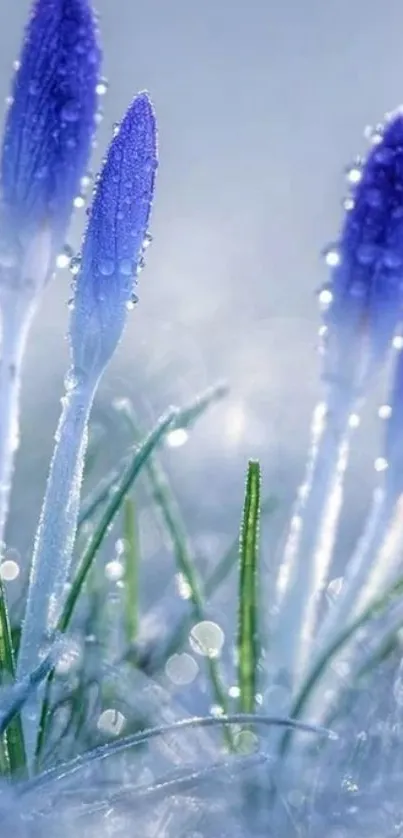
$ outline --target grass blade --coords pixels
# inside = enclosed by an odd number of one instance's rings
[[[237,647],[238,655],[238,668],[239,708],[240,712],[253,713],[255,709],[255,698],[257,690],[257,673],[259,658],[258,627],[258,550],[260,515],[260,490],[261,478],[259,462],[250,461],[248,468],[242,525],[240,534],[239,555],[239,607]]]
[[[126,640],[129,645],[133,645],[138,635],[139,619],[139,602],[138,577],[140,558],[140,548],[138,526],[135,503],[132,498],[126,497],[123,509],[123,529],[124,549],[123,558],[125,570],[124,577],[124,596],[125,600],[124,609],[124,619]]]
[[[58,625],[58,631],[62,633],[66,632],[78,600],[81,594],[97,553],[124,500],[147,461],[153,451],[170,428],[173,420],[177,415],[178,411],[172,408],[165,416],[160,419],[155,427],[136,450],[131,461],[127,467],[115,492],[109,500],[80,560],[65,606]],[[49,709],[50,689],[53,676],[53,671],[48,679],[44,701],[42,707],[37,746],[36,751],[36,767],[46,739],[47,722],[46,721]]]
[[[337,653],[347,644],[354,634],[372,619],[383,614],[391,603],[403,596],[403,577],[399,577],[381,596],[375,598],[352,622],[347,625],[323,651],[305,680],[296,698],[291,710],[291,716],[296,719],[300,717],[305,709],[311,695],[322,675]],[[284,756],[289,749],[292,736],[292,731],[286,731],[280,743],[280,755]]]
[[[0,736],[0,773],[5,774],[20,775],[25,773],[26,759],[24,741],[20,717],[15,717],[10,723],[7,730]],[[8,686],[15,681],[15,668],[12,635],[3,580],[0,576],[0,669],[2,686]]]
[[[238,534],[223,555],[212,572],[207,579],[204,585],[204,598],[207,600],[216,592],[225,581],[239,558],[239,536]],[[165,665],[167,658],[174,654],[183,646],[187,639],[192,626],[192,616],[186,614],[173,632],[164,651],[163,660],[158,664],[162,669]],[[260,514],[261,518],[271,515],[277,507],[277,500],[270,496],[261,503],[261,510]]]
[[[274,716],[262,714],[254,714],[236,713],[218,717],[210,716],[186,718],[175,722],[144,730],[114,742],[99,746],[81,756],[77,756],[70,762],[49,769],[25,785],[21,793],[30,793],[34,789],[45,785],[50,782],[71,776],[92,762],[107,759],[142,744],[146,744],[153,739],[170,734],[179,733],[183,730],[192,729],[217,728],[243,724],[266,727],[277,727],[296,730],[321,736],[333,740],[338,738],[332,731],[317,725],[297,721],[288,717]]]

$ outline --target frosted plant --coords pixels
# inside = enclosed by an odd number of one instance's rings
[[[99,80],[100,56],[94,17],[88,0],[35,0],[26,32],[20,59],[15,65],[15,73],[6,120],[0,167],[1,184],[0,205],[0,304],[1,326],[0,402],[0,543],[4,539],[14,455],[18,442],[18,409],[21,369],[29,329],[43,290],[55,270],[57,257],[63,247],[73,208],[74,200],[80,192],[82,179],[85,175],[91,151],[97,104],[96,86]]]
[[[323,324],[320,331],[322,342],[322,373],[324,400],[315,410],[312,432],[312,445],[305,484],[301,487],[278,579],[277,604],[276,655],[295,683],[304,671],[310,643],[317,624],[317,595],[322,592],[327,582],[342,498],[342,488],[352,431],[359,423],[359,411],[370,382],[388,357],[394,339],[399,347],[402,314],[403,238],[403,115],[399,110],[387,117],[385,124],[371,134],[371,149],[366,159],[357,161],[348,171],[351,193],[345,203],[345,216],[339,241],[326,250],[326,261],[331,271],[330,280],[319,293]],[[366,532],[364,552],[375,555],[390,521],[396,501],[396,482],[393,470],[385,477],[386,483]],[[368,567],[368,556],[353,561]],[[375,466],[381,471],[386,462],[379,457]]]
[[[147,234],[157,161],[155,116],[148,94],[142,93],[135,98],[120,126],[116,128],[97,186],[83,245],[80,270],[76,278],[69,330],[72,364],[66,379],[66,393],[63,399],[63,409],[56,435],[56,445],[52,461],[33,554],[25,618],[23,625],[17,671],[18,677],[25,677],[38,664],[43,646],[56,629],[66,597],[65,587],[69,578],[79,510],[80,493],[86,448],[88,419],[98,383],[121,338],[128,313],[135,300],[136,277],[142,263]],[[31,710],[26,713],[26,742],[32,753],[34,743],[28,735],[28,721],[32,714]],[[35,715],[33,729],[37,730],[37,719]]]

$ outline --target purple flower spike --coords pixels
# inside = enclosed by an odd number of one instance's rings
[[[101,54],[97,41],[95,21],[88,0],[36,0],[32,11],[14,81],[10,105],[7,117],[1,159],[1,182],[4,217],[11,235],[24,244],[43,226],[50,227],[54,249],[61,246],[70,220],[74,199],[80,191],[80,181],[85,171],[90,156],[97,104],[96,86],[99,76]]]
[[[149,245],[148,228],[157,164],[157,140],[155,114],[147,93],[140,93],[129,108],[110,145],[98,183],[84,242],[80,271],[77,277],[70,327],[73,365],[79,374],[98,375],[112,356],[121,337],[126,319],[127,311],[137,300],[135,293],[137,276],[143,264],[144,249]]]
[[[397,325],[402,316],[403,286],[403,111],[399,110],[389,116],[386,121],[372,136],[373,146],[364,162],[358,162],[348,170],[348,179],[352,187],[352,193],[345,203],[347,211],[339,243],[327,251],[326,261],[332,268],[331,282],[320,291],[320,300],[323,306],[324,323],[327,327],[325,358],[325,368],[330,377],[343,378],[356,376],[358,366],[363,379],[375,367],[383,362]]]

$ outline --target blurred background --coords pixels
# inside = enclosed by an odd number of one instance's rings
[[[164,457],[196,545],[213,559],[235,534],[242,504],[244,473],[248,456],[261,457],[265,492],[278,494],[280,506],[264,537],[264,560],[271,561],[303,469],[309,435],[310,414],[320,389],[315,345],[318,322],[315,290],[327,275],[319,253],[337,234],[345,188],[343,169],[365,146],[362,130],[403,101],[403,7],[399,0],[380,3],[375,0],[281,0],[240,0],[235,4],[225,0],[147,0],[97,0],[105,57],[104,71],[109,83],[92,167],[95,172],[112,131],[135,92],[147,87],[155,101],[160,131],[160,166],[151,231],[154,239],[140,283],[140,303],[130,316],[125,339],[104,379],[93,417],[106,425],[105,466],[110,466],[121,447],[118,428],[111,422],[110,405],[114,398],[130,397],[147,427],[169,403],[183,404],[218,378],[229,381],[232,394],[203,417],[184,446],[166,451]],[[8,540],[27,559],[40,507],[68,361],[67,329],[70,272],[60,270],[44,299],[31,337],[24,378],[22,430]],[[369,499],[373,460],[380,447],[375,395],[357,440],[338,555],[341,563],[355,538]],[[0,5],[0,96],[4,102],[29,6],[28,0]],[[78,248],[86,212],[77,210],[69,242]],[[153,577],[161,563],[160,549],[149,544],[149,572]]]

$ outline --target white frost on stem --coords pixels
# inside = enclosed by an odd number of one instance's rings
[[[347,463],[350,431],[349,421],[356,402],[350,391],[344,397],[339,391],[337,397],[317,406],[312,426],[311,447],[305,482],[300,490],[284,554],[284,560],[279,573],[277,591],[277,622],[274,628],[273,645],[275,649],[277,668],[286,670],[294,688],[296,675],[300,675],[302,649],[307,627],[312,630],[317,616],[315,595],[322,590],[328,575],[340,512],[344,475]]]
[[[82,381],[71,372],[68,377],[66,394],[63,400],[63,408],[55,438],[56,442],[35,542],[31,568],[25,618],[23,623],[17,669],[17,678],[22,679],[38,666],[43,654],[47,653],[48,647],[65,603],[75,540],[87,439],[88,421],[97,382]],[[23,723],[27,755],[30,763],[34,756],[39,719],[41,696],[40,691],[31,700],[23,712]]]

